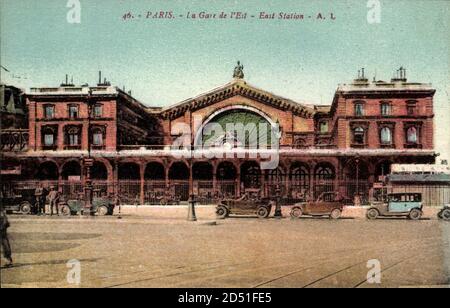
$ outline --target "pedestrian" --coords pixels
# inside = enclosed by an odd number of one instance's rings
[[[36,202],[37,214],[40,215],[45,215],[45,210],[46,196],[46,192],[45,188],[36,188],[35,193]]]
[[[50,192],[48,196],[49,203],[50,209],[50,216],[53,216],[54,212],[59,216],[59,206],[58,206],[60,199],[60,194],[57,190],[55,186],[51,186],[50,188]]]
[[[10,226],[5,210],[4,210],[2,205],[0,205],[0,230],[1,246],[3,251],[3,255],[4,257],[8,262],[5,267],[11,267],[13,264],[11,248],[8,237],[7,230]]]

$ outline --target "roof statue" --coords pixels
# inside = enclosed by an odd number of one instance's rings
[[[242,79],[245,77],[243,70],[244,70],[244,66],[242,65],[241,64],[239,60],[237,64],[237,65],[234,70],[233,78]]]

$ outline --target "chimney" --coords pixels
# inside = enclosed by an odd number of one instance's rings
[[[107,81],[107,78],[104,78],[102,82],[102,73],[103,72],[99,71],[99,82],[97,86],[111,86],[111,83]]]
[[[368,84],[369,82],[365,75],[365,68],[360,69],[362,70],[358,70],[358,78],[354,80],[354,83],[357,84]]]
[[[73,81],[73,76],[72,79],[71,83],[69,83],[69,77],[67,73],[65,76],[65,82],[61,83],[61,85],[59,86],[64,87],[72,87],[74,86]]]
[[[397,70],[395,75],[391,80],[392,83],[401,82],[406,83],[407,81],[406,73],[406,69],[402,66]]]

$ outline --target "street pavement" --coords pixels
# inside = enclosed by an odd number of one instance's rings
[[[450,282],[449,246],[450,224],[433,218],[424,219],[418,222],[401,219],[384,219],[376,221],[367,221],[362,218],[348,218],[337,221],[307,218],[299,220],[292,220],[288,218],[263,220],[245,217],[217,221],[199,209],[199,222],[192,223],[185,220],[185,209],[180,208],[170,215],[166,209],[154,209],[151,215],[136,215],[131,211],[125,211],[121,216],[88,218],[73,217],[69,218],[55,217],[11,216],[10,236],[16,265],[11,269],[1,268],[1,287],[106,287],[185,287],[192,288],[215,287],[239,288],[318,287],[411,287],[448,286]],[[368,283],[367,278],[368,273],[378,261],[381,272],[381,283]],[[67,278],[75,259],[80,265],[80,285]]]

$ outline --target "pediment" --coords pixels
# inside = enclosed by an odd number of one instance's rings
[[[183,115],[188,111],[194,112],[200,109],[208,107],[235,96],[241,96],[269,106],[285,111],[290,111],[299,116],[306,118],[312,118],[316,112],[316,111],[313,107],[298,103],[263,90],[250,85],[241,79],[235,79],[232,82],[208,92],[202,94],[194,98],[189,99],[165,109],[160,113],[164,119],[175,119]]]

